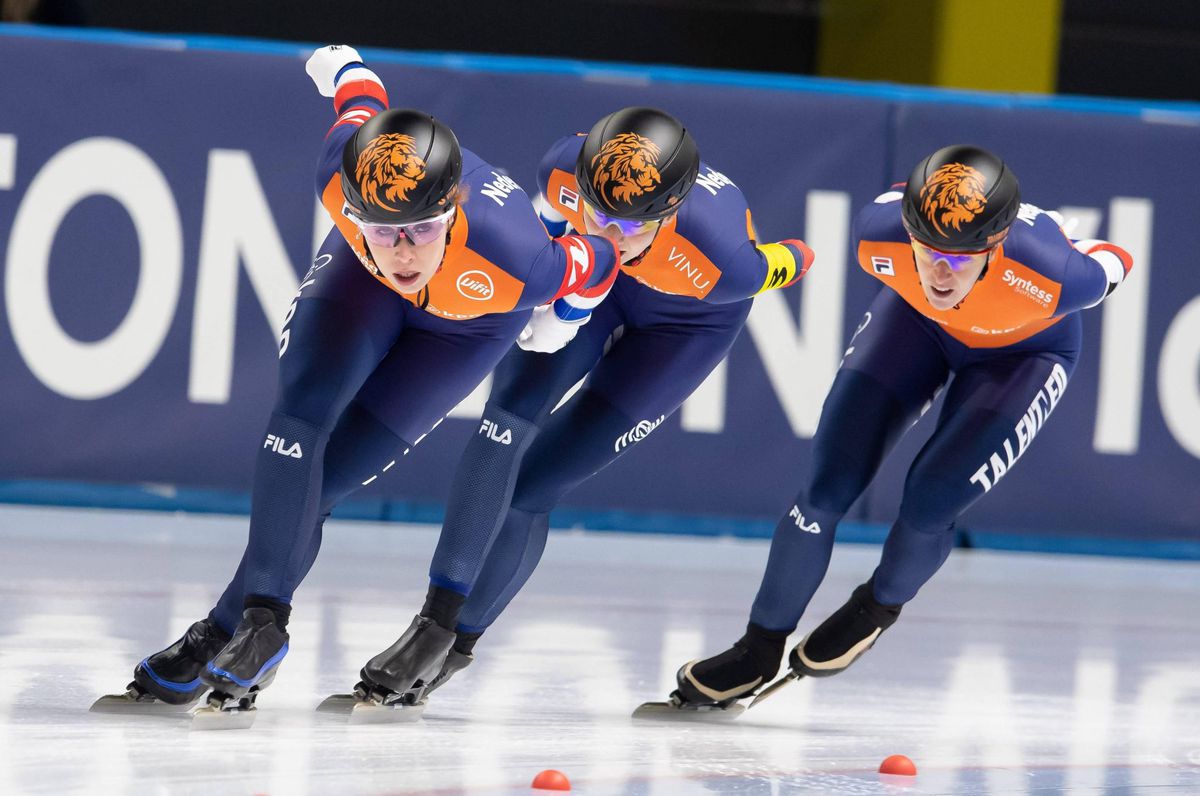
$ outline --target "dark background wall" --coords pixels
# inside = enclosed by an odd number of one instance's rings
[[[894,15],[896,0],[523,0],[446,0],[442,2],[387,2],[383,0],[342,0],[334,5],[325,0],[166,2],[162,0],[40,0],[0,0],[7,18],[23,13],[35,21],[159,32],[206,33],[320,43],[333,42],[402,49],[516,54],[842,76],[828,61],[822,73],[818,57],[822,25],[833,11],[875,6],[889,13],[872,15],[869,20]],[[1038,0],[1060,10],[1056,90],[1062,93],[1200,100],[1200,2],[1188,0]],[[872,78],[905,82],[921,81],[903,67],[930,47],[894,23],[896,56]],[[905,0],[905,13],[915,17],[933,17],[953,0]],[[979,59],[993,59],[998,70],[1020,51],[980,41]],[[969,25],[950,35],[984,37],[985,31],[972,31]]]
[[[1058,85],[1058,92],[1194,100],[1200,99],[1200,2],[1191,0],[1065,0]]]

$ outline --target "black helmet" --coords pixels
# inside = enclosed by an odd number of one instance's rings
[[[1015,176],[997,156],[982,148],[965,145],[956,145],[940,149],[922,160],[913,171],[906,185],[902,201],[902,218],[907,231],[919,241],[933,248],[946,251],[973,252],[988,249],[1000,242],[1017,215],[1020,204],[1019,187]]]
[[[610,114],[597,122],[586,137],[577,161],[575,174],[580,192],[588,203],[603,213],[624,219],[649,221],[664,217],[675,211],[694,185],[699,169],[699,153],[693,138],[676,118],[660,110],[643,107],[629,107]]]
[[[381,224],[404,224],[433,216],[448,209],[452,200],[451,194],[460,180],[462,168],[462,153],[455,135],[447,126],[425,113],[408,109],[394,109],[382,112],[365,122],[347,142],[343,150],[341,176],[343,194],[351,210],[362,219]]]

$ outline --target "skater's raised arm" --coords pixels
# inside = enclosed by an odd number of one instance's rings
[[[332,183],[337,182],[346,140],[366,121],[388,108],[388,96],[380,78],[364,65],[357,51],[352,47],[341,45],[330,45],[316,50],[306,63],[306,70],[321,95],[333,99],[336,118],[326,135],[316,177],[316,192],[324,201]],[[340,215],[341,207],[340,202],[335,212]]]

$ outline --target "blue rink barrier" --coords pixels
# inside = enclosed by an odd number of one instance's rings
[[[92,508],[249,515],[250,499],[249,494],[197,489],[182,489],[167,485],[132,485],[124,486],[60,482],[0,481],[0,503]],[[954,547],[1006,551],[1180,560],[1200,560],[1200,542],[1133,540],[1061,536],[1045,533],[980,531],[959,527]],[[561,509],[551,513],[552,531],[585,530],[591,532],[637,533],[757,539],[770,539],[775,527],[774,522],[705,516],[649,515],[628,512]],[[373,500],[350,499],[337,507],[333,514],[340,519],[382,522],[440,524],[444,518],[443,505]],[[887,524],[845,521],[838,526],[838,543],[882,545],[889,528]]]
[[[766,537],[802,481],[822,400],[847,342],[878,286],[852,263],[849,218],[932,148],[964,140],[1001,152],[1021,179],[1024,198],[1079,219],[1076,235],[1108,237],[1132,250],[1138,264],[1129,280],[1103,307],[1084,313],[1085,351],[1066,395],[1028,453],[962,520],[967,545],[1194,558],[1200,536],[1200,272],[1192,265],[1200,238],[1193,216],[1200,171],[1200,104],[990,94],[672,67],[642,67],[535,58],[362,50],[397,104],[423,108],[448,121],[467,145],[529,187],[544,147],[617,107],[638,103],[661,106],[685,119],[710,163],[743,188],[763,239],[802,236],[816,248],[818,264],[799,286],[761,297],[722,371],[635,449],[567,497],[554,522],[561,526]],[[254,457],[273,396],[278,328],[327,222],[316,212],[311,171],[332,113],[303,72],[308,46],[274,42],[0,25],[0,85],[8,110],[0,119],[0,252],[4,252],[4,322],[0,327],[0,413],[6,424],[0,460],[0,500],[244,513]],[[475,395],[409,456],[421,464],[397,467],[342,507],[342,516],[437,522],[457,456],[476,427],[481,395]],[[877,538],[894,516],[907,465],[929,432],[931,416],[903,440],[840,530],[838,539]]]

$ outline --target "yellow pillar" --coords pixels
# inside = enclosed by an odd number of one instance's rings
[[[989,90],[1053,93],[1056,85],[1062,0],[941,0],[938,56],[933,83],[942,86]]]
[[[823,76],[922,84],[931,82],[934,74],[930,54],[935,46],[938,0],[826,0],[823,6],[818,47],[818,71]]]
[[[1053,93],[1056,83],[1062,0],[825,0],[818,53],[819,73],[825,76],[991,90]]]

